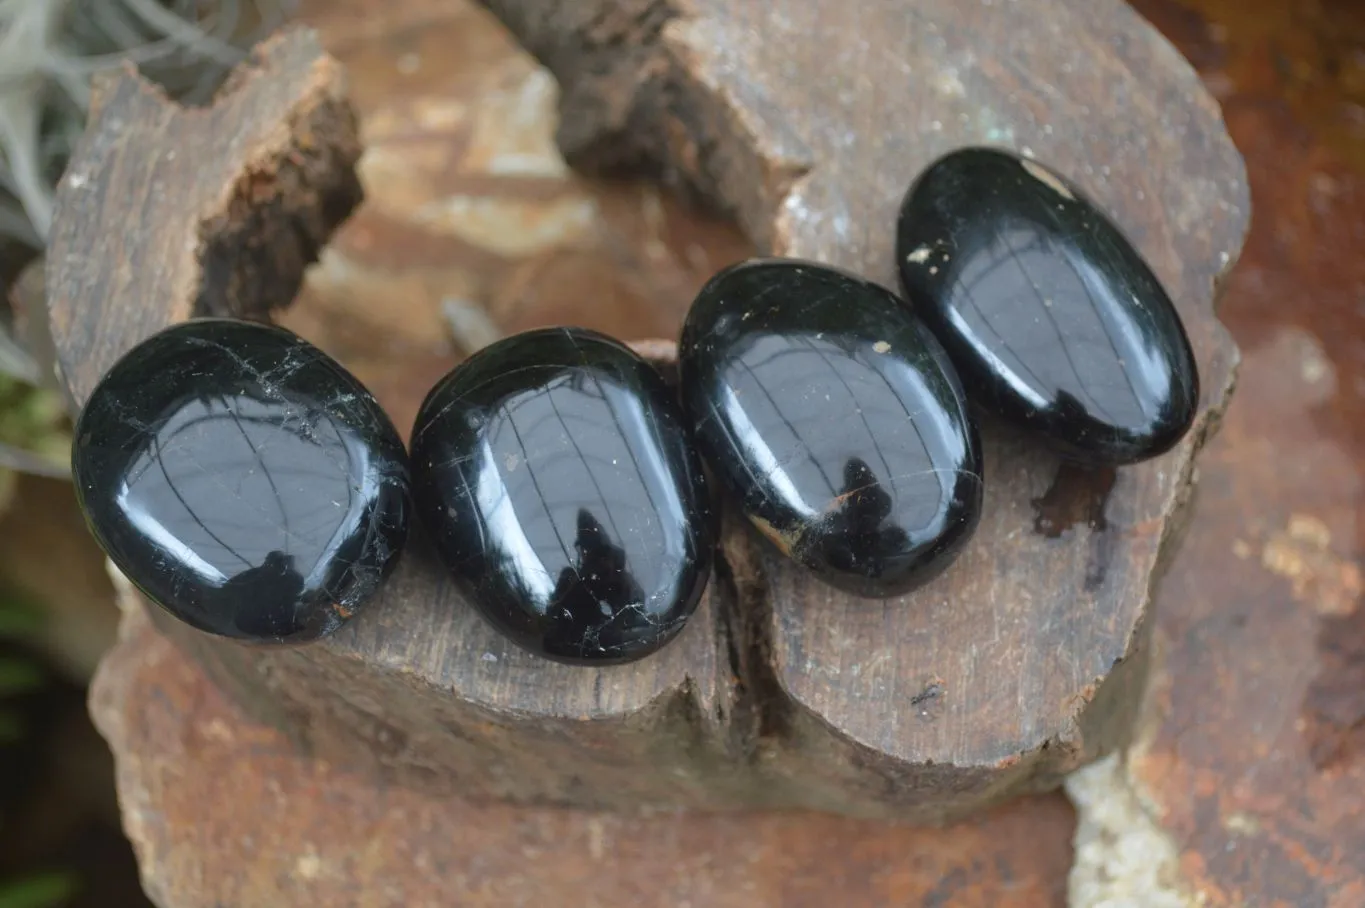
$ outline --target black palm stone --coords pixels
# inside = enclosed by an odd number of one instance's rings
[[[1172,302],[1147,264],[1114,224],[1073,186],[1036,162],[994,149],[966,148],[942,157],[921,175],[903,200],[898,223],[897,254],[903,285],[914,308],[947,347],[971,399],[984,409],[1043,437],[1065,457],[1085,463],[1117,465],[1143,460],[1168,451],[1185,435],[1195,417],[1200,385],[1190,344]]]
[[[978,523],[983,501],[981,449],[963,391],[942,347],[893,292],[857,277],[813,263],[790,260],[755,260],[720,272],[702,289],[688,314],[679,349],[681,387],[696,442],[714,473],[754,526],[783,552],[829,584],[861,597],[886,597],[906,592],[937,575],[954,559]]]
[[[484,617],[519,646],[556,661],[598,665],[632,661],[654,652],[676,636],[695,609],[710,573],[715,526],[703,468],[687,440],[674,396],[655,370],[624,345],[589,330],[557,328],[526,332],[488,346],[455,369],[432,390],[421,408],[413,433],[414,488],[418,510],[451,574]]]
[[[179,324],[150,337],[119,360],[94,389],[76,424],[72,468],[78,498],[93,534],[114,563],[148,598],[185,623],[216,635],[256,642],[304,642],[331,633],[356,612],[394,566],[406,538],[409,512],[407,459],[401,440],[373,397],[350,373],[315,347],[278,327],[223,319],[201,319]]]

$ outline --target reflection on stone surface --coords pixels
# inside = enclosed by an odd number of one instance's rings
[[[787,554],[836,587],[864,596],[892,596],[922,583],[949,563],[977,525],[982,503],[982,454],[960,385],[941,346],[890,291],[852,276],[803,261],[757,260],[721,272],[701,291],[685,323],[679,354],[683,394],[698,444],[713,470],[757,528]]]
[[[1001,151],[968,148],[941,158],[917,180],[902,204],[896,252],[904,285],[912,304],[948,350],[974,403],[1046,437],[1066,456],[1086,462],[1123,464],[1162,454],[1178,442],[1192,423],[1199,399],[1198,377],[1188,339],[1169,297],[1139,254],[1111,222],[1063,180],[1034,162]]]
[[[395,430],[368,392],[335,361],[289,332],[265,325],[203,318],[159,332],[124,356],[96,387],[78,420],[72,466],[77,492],[91,530],[115,563],[149,598],[183,621],[208,632],[248,640],[291,642],[318,638],[336,629],[370,596],[393,565],[405,540],[409,508],[406,456]]]
[[[715,527],[704,475],[688,441],[672,394],[654,370],[625,346],[588,330],[560,328],[526,332],[485,348],[446,377],[425,400],[412,435],[417,506],[448,567],[486,618],[523,648],[560,661],[599,664],[629,661],[652,653],[674,637],[696,607],[709,574]]]

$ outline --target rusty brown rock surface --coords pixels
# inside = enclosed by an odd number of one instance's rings
[[[243,715],[185,654],[152,627],[136,598],[129,596],[119,643],[102,665],[91,694],[92,715],[119,758],[117,778],[126,829],[136,848],[146,890],[161,908],[322,905],[332,908],[430,908],[525,905],[743,908],[908,905],[1025,908],[1061,905],[1069,850],[1070,811],[1060,797],[1025,799],[946,832],[803,813],[709,816],[668,812],[637,816],[568,810],[473,804],[380,785],[299,752],[286,736]]]
[[[1365,512],[1365,225],[1365,17],[1359,4],[1144,0],[1139,4],[1195,62],[1224,105],[1230,131],[1247,159],[1256,214],[1242,263],[1232,275],[1220,313],[1243,353],[1238,390],[1218,435],[1201,455],[1198,499],[1185,542],[1164,583],[1155,634],[1156,662],[1138,744],[1128,756],[1125,778],[1177,851],[1183,887],[1191,905],[1343,908],[1365,904]]]

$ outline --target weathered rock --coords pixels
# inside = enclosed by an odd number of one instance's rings
[[[1175,853],[1179,877],[1166,889],[1201,907],[1278,905],[1330,908],[1365,903],[1365,601],[1361,541],[1365,535],[1365,373],[1359,293],[1365,285],[1365,262],[1354,252],[1365,225],[1365,154],[1357,134],[1345,148],[1339,113],[1352,86],[1332,62],[1365,32],[1365,19],[1357,5],[1329,5],[1313,11],[1267,2],[1231,9],[1198,0],[1185,7],[1147,0],[1139,3],[1206,71],[1206,78],[1222,92],[1231,133],[1246,155],[1257,212],[1244,259],[1228,281],[1222,317],[1244,350],[1235,400],[1199,463],[1199,496],[1184,542],[1163,583],[1154,636],[1157,659],[1135,741],[1113,778]],[[1123,861],[1112,849],[1097,858],[1112,868]],[[1302,78],[1315,86],[1309,101],[1298,91]],[[1311,305],[1286,306],[1290,298],[1314,301]]]

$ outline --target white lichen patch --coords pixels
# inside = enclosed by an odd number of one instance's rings
[[[1204,901],[1185,884],[1180,873],[1178,847],[1153,819],[1132,787],[1118,755],[1112,755],[1070,775],[1064,789],[1078,811],[1074,861],[1068,882],[1068,903],[1071,908],[1194,908]]]
[[[320,857],[313,848],[309,847],[305,852],[298,857],[295,864],[295,872],[301,879],[310,881],[315,880],[320,876],[323,868],[323,863]]]
[[[965,97],[966,89],[957,70],[953,68],[947,68],[940,72],[932,81],[933,86],[942,95],[949,98],[956,98]]]
[[[1328,525],[1316,516],[1308,513],[1293,513],[1285,529],[1272,533],[1263,546],[1259,560],[1265,569],[1289,581],[1293,598],[1323,616],[1342,616],[1354,613],[1365,590],[1365,571],[1355,559],[1343,557],[1332,547],[1332,534]]]
[[[1031,176],[1067,200],[1075,200],[1075,196],[1063,182],[1055,175],[1034,161],[1024,158],[1020,162],[1023,169]]]

